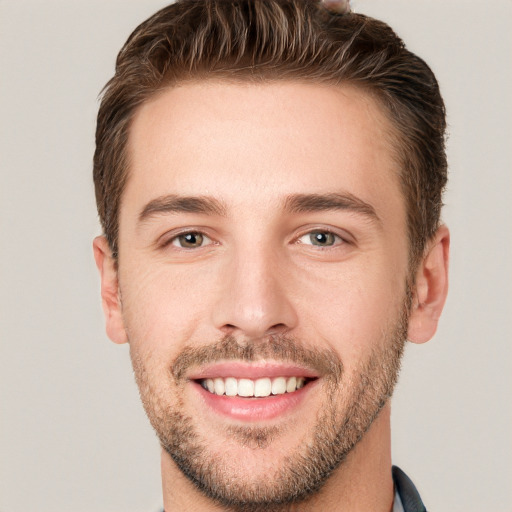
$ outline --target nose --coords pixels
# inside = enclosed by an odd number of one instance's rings
[[[255,339],[277,334],[283,334],[291,330],[297,325],[298,317],[293,302],[290,283],[282,261],[276,253],[261,248],[254,250],[254,245],[252,250],[240,251],[229,260],[223,272],[218,301],[215,305],[213,313],[213,320],[215,327],[225,334],[239,335],[245,338]]]

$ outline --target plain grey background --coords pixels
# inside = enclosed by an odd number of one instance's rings
[[[90,174],[98,93],[112,73],[115,56],[132,29],[166,2],[159,0],[0,0],[0,338],[0,512],[153,512],[161,503],[159,447],[140,406],[126,347],[113,345],[105,337],[99,294],[99,282],[93,262],[90,240],[99,233]],[[427,60],[438,76],[448,109],[450,178],[444,216],[452,231],[451,290],[437,336],[425,346],[409,346],[393,406],[393,459],[414,479],[430,511],[512,512],[512,270],[512,132],[512,74],[511,1],[429,0],[356,0],[354,10],[387,20],[414,50]]]

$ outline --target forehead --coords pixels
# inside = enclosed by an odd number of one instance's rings
[[[392,141],[393,127],[374,98],[358,88],[291,82],[278,82],[258,84],[205,81],[184,84],[163,91],[140,107],[133,120],[128,144],[129,174],[120,212],[140,206],[160,195],[171,194],[215,196],[228,203],[245,204],[260,201],[267,205],[290,193],[324,193],[341,191],[352,193],[366,201],[381,195],[399,198],[398,170],[393,156]]]

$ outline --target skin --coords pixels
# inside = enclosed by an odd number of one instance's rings
[[[353,88],[283,82],[255,85],[218,82],[188,83],[165,91],[140,107],[131,128],[129,145],[130,173],[121,203],[118,269],[103,236],[94,241],[95,258],[102,278],[102,296],[108,336],[116,343],[128,342],[146,411],[156,429],[165,427],[166,410],[179,410],[190,419],[207,452],[237,470],[235,477],[250,483],[266,481],[287,457],[310,440],[319,416],[331,401],[339,418],[348,411],[360,370],[374,353],[381,353],[392,343],[404,307],[409,270],[405,204],[400,189],[397,163],[393,159],[391,125],[378,104],[365,93]],[[206,348],[229,336],[241,345],[264,346],[272,336],[292,338],[299,348],[330,352],[343,364],[342,386],[333,389],[322,375],[297,407],[265,422],[245,422],[214,413],[200,399],[193,383],[185,378],[199,367],[186,368],[183,381],[170,378],[172,366],[182,351]],[[387,401],[363,436],[317,494],[301,505],[298,510],[391,511],[393,500],[390,447],[389,406]],[[448,230],[443,225],[429,244],[415,275],[407,336],[410,341],[421,343],[433,337],[447,292]],[[166,450],[162,450],[162,472],[165,510],[227,510],[203,495],[182,473]],[[343,196],[345,208],[291,210],[290,197],[335,194]],[[245,444],[229,433],[232,427],[275,427],[276,436],[263,447]],[[176,209],[176,197],[206,197],[215,201],[214,208],[186,212]],[[203,234],[203,245],[185,248],[179,235],[190,231]],[[335,233],[327,247],[315,245],[310,232]],[[173,211],[164,211],[162,198],[171,195]],[[266,362],[282,363],[274,356],[265,358]]]

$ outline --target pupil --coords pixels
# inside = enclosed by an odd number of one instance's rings
[[[203,236],[198,233],[189,233],[182,236],[182,245],[186,247],[197,246],[201,244],[202,242],[202,237]]]
[[[324,232],[317,232],[312,234],[313,242],[316,245],[330,245],[334,242],[334,238],[332,233]]]

